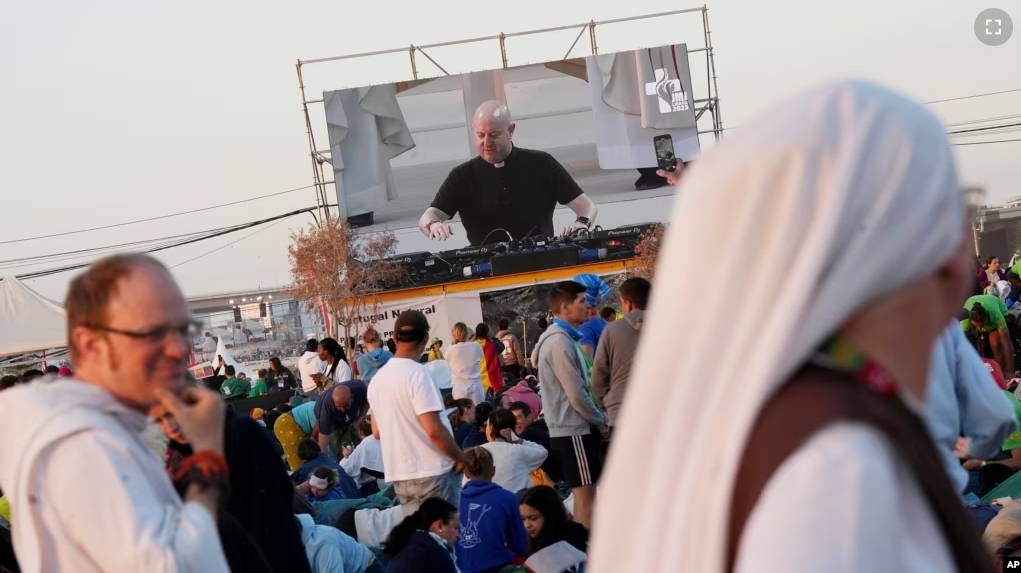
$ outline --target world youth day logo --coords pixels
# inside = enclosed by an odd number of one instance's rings
[[[652,96],[653,95],[658,96],[659,109],[660,113],[671,113],[690,110],[687,95],[683,90],[682,84],[679,79],[668,79],[668,74],[665,68],[654,69],[655,80],[645,84],[646,95]]]

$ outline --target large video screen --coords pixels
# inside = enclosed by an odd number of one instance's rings
[[[574,194],[562,190],[573,185],[561,179],[547,187],[545,171],[557,171],[556,165],[528,163],[528,177],[494,170],[496,175],[508,175],[503,183],[471,179],[460,184],[473,186],[469,192],[459,188],[459,200],[437,202],[437,195],[453,172],[467,162],[485,160],[500,168],[503,162],[483,149],[475,118],[481,105],[494,102],[505,105],[514,128],[509,136],[513,151],[539,151],[549,155],[588,198],[598,205],[673,194],[673,188],[655,174],[658,162],[654,139],[669,134],[676,158],[687,163],[698,156],[700,103],[693,88],[685,43],[525,66],[323,92],[331,164],[342,214],[370,228],[414,228],[430,205],[441,204],[458,223],[465,217],[479,217],[477,206],[494,194],[507,195],[489,206],[494,228],[518,203],[533,201],[537,210],[547,209],[547,194],[560,206]],[[521,153],[509,157],[508,166],[519,156],[546,157]]]

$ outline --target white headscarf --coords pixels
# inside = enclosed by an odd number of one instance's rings
[[[840,326],[866,304],[922,278],[953,257],[963,235],[963,201],[947,139],[940,122],[919,104],[869,82],[847,81],[823,86],[784,102],[743,127],[684,176],[660,259],[654,292],[627,397],[597,501],[591,559],[593,573],[624,571],[715,573],[723,571],[732,487],[747,435],[765,400]],[[708,289],[695,278],[722,261],[741,261],[745,282],[754,286],[749,297],[735,299],[724,289]],[[644,479],[634,482],[634,468],[643,468]]]

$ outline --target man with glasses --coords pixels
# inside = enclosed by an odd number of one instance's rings
[[[22,570],[115,572],[228,571],[214,518],[223,503],[228,471],[223,456],[224,406],[218,394],[190,386],[187,381],[188,356],[195,328],[183,295],[163,264],[145,255],[133,254],[101,259],[71,282],[65,303],[69,347],[76,377],[14,388],[0,394],[0,431],[5,443],[0,452],[0,487],[11,496],[15,548]],[[149,408],[158,403],[170,410],[194,449],[178,477],[188,483],[183,501],[178,495],[160,463],[140,436]]]

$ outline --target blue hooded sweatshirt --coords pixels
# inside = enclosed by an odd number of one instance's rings
[[[458,568],[463,573],[486,573],[498,571],[518,556],[527,556],[527,534],[524,528],[516,495],[489,481],[472,480],[465,485],[461,494],[459,537],[455,548]]]
[[[379,369],[389,361],[393,356],[386,348],[379,348],[373,351],[365,353],[359,356],[356,361],[360,378],[363,382],[368,383]]]

